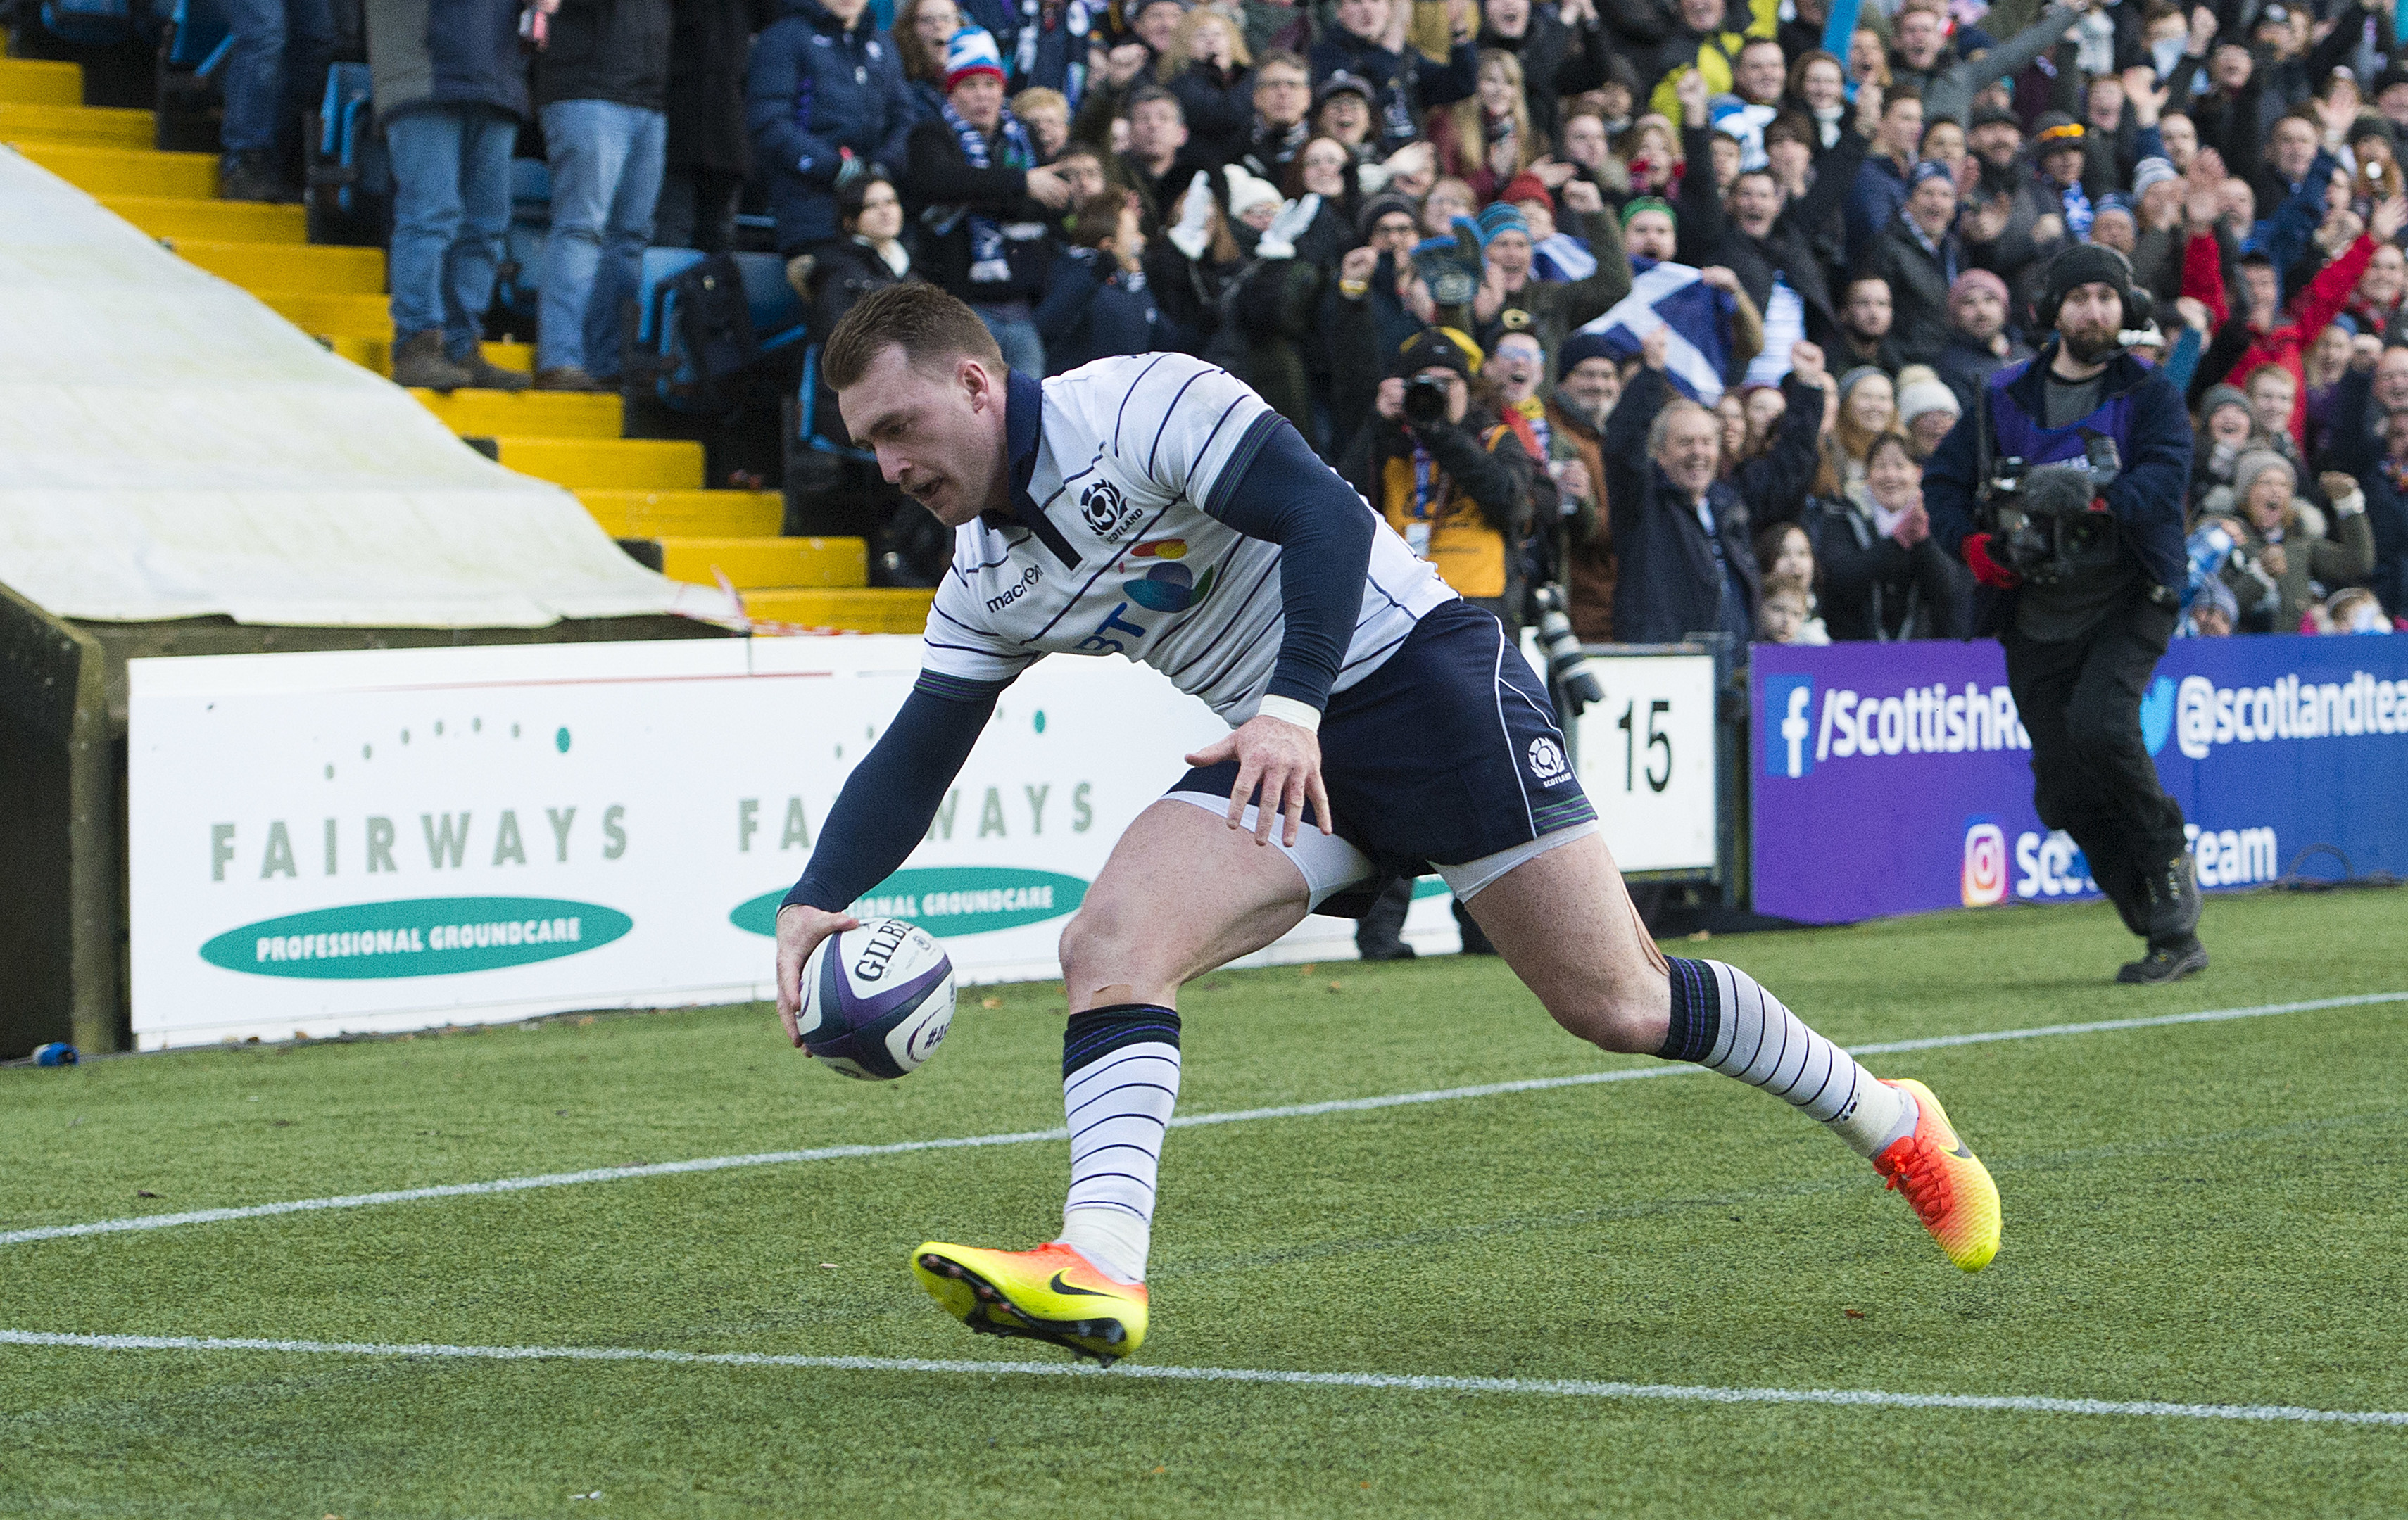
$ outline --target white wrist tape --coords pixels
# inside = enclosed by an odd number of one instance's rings
[[[1258,715],[1275,718],[1317,733],[1322,718],[1321,711],[1301,701],[1275,695],[1267,695],[1260,701]]]

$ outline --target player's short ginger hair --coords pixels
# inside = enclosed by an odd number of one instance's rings
[[[978,359],[1001,374],[1005,366],[1001,351],[992,334],[969,306],[937,286],[920,280],[891,285],[860,300],[838,323],[824,347],[821,358],[822,376],[832,390],[841,391],[858,383],[880,352],[890,346],[901,347],[907,365],[924,372],[942,371],[963,357]]]

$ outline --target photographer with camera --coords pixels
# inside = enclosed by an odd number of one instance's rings
[[[1555,486],[1535,465],[1512,428],[1473,404],[1470,386],[1482,358],[1468,341],[1443,328],[1429,327],[1404,341],[1377,392],[1374,411],[1356,434],[1338,469],[1456,593],[1499,618],[1511,640],[1518,638],[1523,595],[1521,548],[1541,495],[1550,515],[1556,509]],[[1410,903],[1411,882],[1394,883],[1363,917],[1357,929],[1357,949],[1365,959],[1405,958],[1412,954],[1398,936]],[[1493,954],[1484,935],[1456,904],[1466,954]]]
[[[2141,729],[2140,702],[2176,624],[2187,569],[2183,516],[2194,439],[2180,393],[2161,375],[2125,351],[2150,318],[2149,294],[2134,288],[2130,265],[2114,250],[2091,243],[2066,248],[2049,263],[2037,315],[2057,334],[2031,360],[1997,370],[1929,462],[1923,487],[1933,533],[1945,552],[1960,555],[1981,583],[1975,601],[1975,630],[2000,636],[2019,715],[2031,738],[2036,810],[2046,825],[2066,831],[2086,853],[2091,874],[2148,952],[2118,971],[2119,982],[2172,982],[2209,964],[2195,930],[2200,905],[2181,809],[2163,790]]]

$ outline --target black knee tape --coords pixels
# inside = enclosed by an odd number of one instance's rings
[[[1127,1045],[1151,1042],[1167,1044],[1176,1049],[1180,1044],[1180,1019],[1174,1011],[1158,1005],[1126,1004],[1099,1008],[1069,1015],[1065,1033],[1063,1068],[1065,1078]]]
[[[1720,1026],[1719,982],[1709,962],[1667,956],[1670,984],[1670,1013],[1667,1040],[1656,1054],[1662,1059],[1701,1063],[1713,1051]]]

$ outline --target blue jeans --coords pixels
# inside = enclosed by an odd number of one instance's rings
[[[477,106],[429,106],[406,112],[384,125],[394,180],[394,224],[390,255],[391,307],[396,342],[429,329],[441,329],[447,354],[457,361],[474,354],[494,293],[496,270],[511,210],[509,165],[519,122],[507,113]]]
[[[229,153],[272,150],[285,132],[298,133],[298,116],[322,89],[335,37],[330,0],[221,0],[232,44],[220,77],[224,104],[221,133],[222,149]]]
[[[1014,370],[1040,380],[1047,375],[1044,344],[1026,301],[997,305],[973,305],[972,309],[995,337],[1007,364]]]
[[[572,100],[545,105],[540,113],[552,176],[551,221],[539,285],[538,370],[578,366],[598,380],[611,380],[622,368],[621,305],[637,291],[641,254],[649,242],[665,165],[666,114],[600,100]]]

